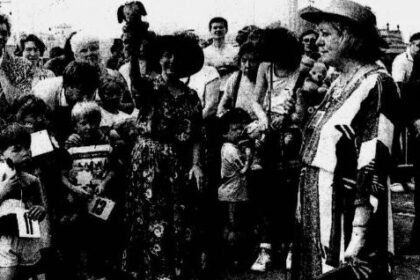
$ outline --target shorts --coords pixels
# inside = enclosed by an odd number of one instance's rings
[[[35,265],[41,258],[40,251],[41,247],[41,243],[40,239],[23,238],[12,236],[4,236],[0,236],[0,267],[28,266]]]
[[[41,239],[25,238],[21,238],[16,236],[0,235],[0,267],[28,266],[34,265],[41,259],[40,250],[42,247],[42,243]],[[22,204],[19,200],[9,199],[0,204],[0,216],[8,214],[13,213],[16,208],[22,208],[21,203]]]
[[[11,267],[20,265],[23,266],[30,266],[35,264],[41,259],[41,255],[40,250],[42,246],[40,239],[22,238],[14,236],[10,236],[2,235],[0,238],[0,267]]]

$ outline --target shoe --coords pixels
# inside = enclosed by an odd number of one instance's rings
[[[257,272],[266,272],[270,267],[272,262],[271,259],[271,253],[270,255],[271,248],[271,244],[263,243],[260,247],[261,249],[257,259],[251,267],[251,270]]]

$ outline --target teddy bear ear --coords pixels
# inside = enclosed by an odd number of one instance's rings
[[[135,2],[135,3],[138,7],[140,15],[142,16],[146,16],[147,14],[147,13],[144,6],[142,2],[138,1]]]
[[[117,13],[118,23],[122,23],[125,19],[124,10],[123,12],[124,8],[124,5],[122,5],[118,8]]]

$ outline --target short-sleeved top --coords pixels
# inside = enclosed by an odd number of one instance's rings
[[[212,44],[207,47],[203,50],[204,52],[205,60],[205,64],[210,66],[217,67],[215,68],[225,65],[230,65],[234,64],[234,60],[236,56],[238,53],[238,49],[233,46],[229,44],[225,44],[222,48],[217,48]]]
[[[408,49],[403,53],[399,54],[394,60],[392,66],[392,76],[395,82],[407,82],[410,78],[413,67],[413,58],[410,53],[409,49]]]
[[[203,50],[205,58],[205,64],[217,68],[222,66],[231,65],[229,66],[235,65],[235,58],[238,53],[238,49],[233,46],[229,44],[225,44],[222,48],[216,48],[214,45],[210,45]],[[229,78],[230,74],[226,74],[228,75],[221,76],[221,81],[220,90],[224,92],[227,79]]]
[[[201,70],[190,77],[186,79],[183,79],[191,89],[195,90],[201,102],[203,107],[205,107],[206,99],[205,100],[206,87],[208,84],[220,78],[219,74],[215,68],[210,66],[204,65]]]
[[[236,101],[235,106],[237,108],[241,108],[250,114],[253,120],[257,118],[255,114],[252,106],[253,102],[258,102],[258,97],[254,93],[255,83],[249,80],[245,75],[241,75],[241,79],[239,84]],[[233,100],[233,95],[235,90],[235,86],[240,72],[239,71],[232,74],[229,78],[226,83],[226,89],[224,94],[226,94],[229,100]]]
[[[218,190],[218,199],[221,201],[237,202],[242,201],[248,201],[247,182],[246,175],[239,172],[244,166],[245,156],[243,152],[235,145],[227,142],[222,145],[221,152],[221,184]]]
[[[283,115],[290,113],[285,110],[284,105],[287,101],[289,101],[293,99],[294,90],[300,74],[299,70],[286,76],[280,77],[274,74],[273,77],[273,89],[271,97],[271,112]],[[270,82],[270,68],[269,63],[262,63],[267,65],[265,66],[266,71],[265,76],[269,85]],[[269,95],[266,93],[263,105],[266,112],[268,111],[269,101]]]

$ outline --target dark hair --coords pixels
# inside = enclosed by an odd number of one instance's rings
[[[58,46],[51,48],[49,52],[49,58],[51,59],[65,54],[65,53],[64,49]]]
[[[225,25],[226,29],[228,29],[228,23],[226,19],[222,17],[216,17],[212,18],[209,22],[209,30],[211,30],[212,24],[215,23],[221,23]]]
[[[414,33],[410,38],[409,41],[410,43],[416,40],[420,40],[420,32],[416,32],[418,33]]]
[[[23,126],[17,123],[11,123],[2,128],[0,132],[0,152],[4,152],[8,147],[15,145],[19,145],[19,144],[25,147],[25,148],[29,148],[31,143],[31,138],[30,134],[27,129]]]
[[[239,58],[243,56],[244,54],[251,53],[255,54],[259,57],[261,54],[261,50],[256,46],[252,43],[250,42],[246,42],[241,46],[239,50],[238,55]]]
[[[126,89],[126,85],[125,85],[123,80],[111,75],[106,75],[100,79],[100,81],[98,89],[98,94],[101,99],[106,93],[106,92],[110,90],[115,92],[119,92],[121,96],[122,96]]]
[[[226,134],[229,130],[231,125],[236,124],[248,124],[251,122],[251,118],[249,114],[244,110],[241,108],[233,108],[225,113],[220,119],[219,121],[221,134]]]
[[[381,46],[383,46],[383,42],[380,37],[375,25],[367,26],[362,26],[354,23],[350,21],[338,20],[332,20],[328,21],[338,32],[340,36],[344,35],[347,36],[347,41],[343,48],[342,48],[341,52],[344,57],[349,58],[368,63],[373,63],[381,57],[382,53]]]
[[[263,61],[272,62],[276,63],[280,67],[287,70],[294,71],[299,67],[303,50],[301,45],[296,37],[294,33],[283,27],[273,29],[269,28],[265,28],[263,39],[262,46]]]
[[[33,42],[40,52],[40,55],[43,56],[46,48],[45,44],[43,43],[41,39],[39,39],[36,35],[32,34],[30,34],[22,39],[21,41],[20,39],[20,46],[22,51],[24,51],[25,47],[25,44],[28,42]]]
[[[93,93],[93,91],[97,89],[99,85],[100,73],[98,68],[94,66],[87,62],[77,61],[73,61],[67,65],[63,72],[63,88],[72,87],[79,87]]]
[[[0,24],[5,24],[7,28],[8,34],[9,37],[11,33],[11,26],[8,16],[4,14],[0,14]]]
[[[40,115],[44,115],[48,119],[49,119],[51,112],[49,108],[43,100],[31,94],[27,94],[29,95],[24,95],[17,98],[12,105],[14,114],[15,114],[15,118],[18,123],[22,122],[24,117],[30,114]]]
[[[299,41],[302,41],[304,37],[310,34],[314,34],[316,37],[317,39],[319,35],[317,31],[316,33],[316,31],[312,29],[308,29],[301,33],[300,38],[299,36]]]

